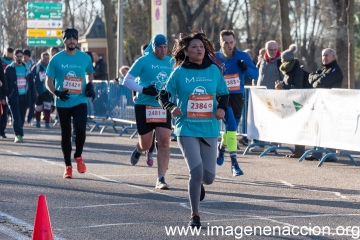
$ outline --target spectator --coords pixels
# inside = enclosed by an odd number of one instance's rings
[[[97,53],[92,53],[93,57],[93,62],[95,63],[94,70],[94,79],[99,80],[108,80],[107,69],[107,65],[104,60],[104,59],[99,57]]]
[[[322,60],[323,68],[318,70],[315,72],[309,74],[309,82],[313,88],[341,88],[342,84],[343,76],[342,72],[336,60],[336,51],[330,48],[326,48],[322,50]],[[304,159],[309,161],[316,160],[320,160],[322,157],[322,153],[314,153],[310,156]],[[329,158],[325,161],[334,161],[334,158]],[[336,151],[333,149],[328,149],[331,151]]]
[[[260,59],[259,74],[258,80],[257,82],[257,86],[264,86],[268,89],[275,89],[275,81],[280,80],[284,79],[282,74],[279,70],[279,66],[281,65],[280,55],[281,55],[280,51],[278,49],[278,45],[276,41],[272,40],[267,42],[266,41],[265,48],[266,50],[263,58]]]
[[[280,67],[280,71],[285,75],[283,81],[277,81],[275,84],[275,89],[298,89],[303,88],[303,80],[304,72],[300,65],[298,60],[294,58],[297,51],[297,47],[295,44],[291,44],[288,50],[284,51],[281,55],[281,61],[282,63]],[[293,158],[300,158],[304,154],[305,150],[305,145],[295,145],[295,150],[293,154],[286,155],[286,157]]]

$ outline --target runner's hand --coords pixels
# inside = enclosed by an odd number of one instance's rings
[[[87,83],[85,91],[85,96],[89,98],[92,98],[92,102],[94,102],[96,94],[95,96],[95,93],[94,88],[91,82],[90,82],[88,83]]]
[[[55,90],[54,94],[62,101],[64,102],[68,100],[69,98],[70,97],[68,92],[69,90],[64,91],[60,92],[59,90]]]
[[[244,62],[243,60],[238,60],[238,66],[244,71],[245,71],[249,68],[248,67]]]
[[[155,85],[151,85],[147,87],[145,87],[143,88],[142,93],[148,95],[152,96],[156,96],[158,95],[158,91],[155,87]]]

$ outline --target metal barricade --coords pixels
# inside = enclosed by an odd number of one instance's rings
[[[109,107],[110,105],[109,118],[114,122],[114,126],[119,126],[124,127],[120,133],[121,137],[123,133],[127,133],[127,129],[136,129],[135,113],[133,100],[132,91],[125,86],[121,84],[123,79],[120,79],[120,82],[113,80],[109,82]],[[130,126],[116,125],[120,123],[130,124]]]

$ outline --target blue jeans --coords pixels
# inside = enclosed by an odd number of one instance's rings
[[[26,96],[24,95],[20,95],[19,98],[18,104],[9,105],[9,108],[11,112],[13,120],[12,125],[13,125],[13,129],[15,133],[16,136],[24,136],[23,130],[23,126],[25,121],[26,109],[27,109],[26,102]]]

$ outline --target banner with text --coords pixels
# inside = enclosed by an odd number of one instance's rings
[[[358,151],[360,144],[360,128],[359,124],[360,114],[360,107],[358,104],[360,100],[360,90],[336,89],[315,89],[283,90],[274,90],[250,89],[247,124],[247,134],[248,138],[266,141],[293,144],[324,147],[348,150]]]

